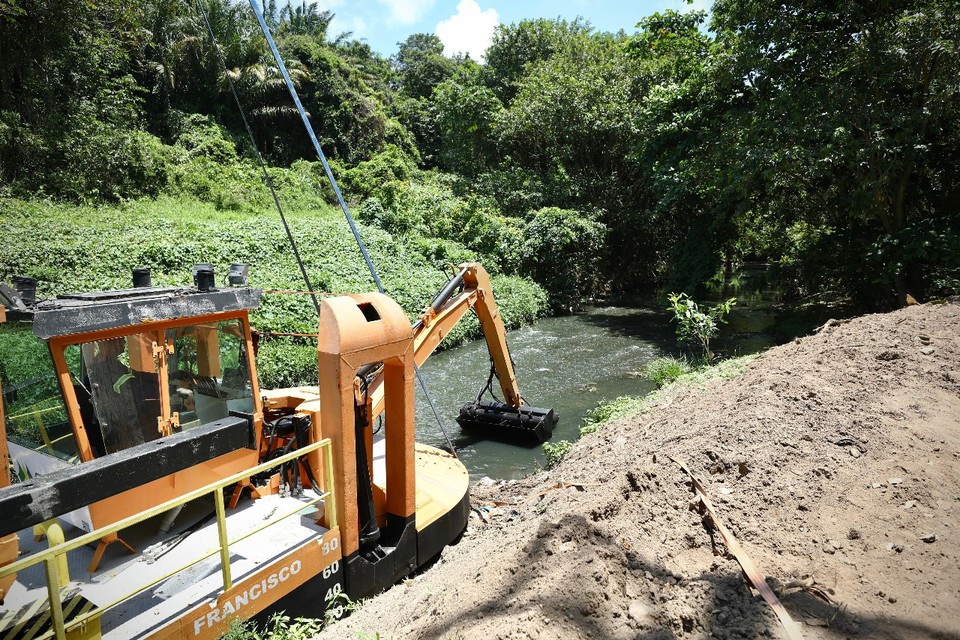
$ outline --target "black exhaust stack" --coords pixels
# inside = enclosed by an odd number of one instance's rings
[[[527,406],[515,407],[499,402],[478,402],[463,405],[456,420],[463,430],[479,432],[486,436],[512,440],[520,440],[544,442],[550,438],[558,419],[554,410]]]

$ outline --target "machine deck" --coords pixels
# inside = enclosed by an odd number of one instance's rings
[[[168,534],[159,532],[162,515],[121,531],[121,538],[138,551],[130,555],[119,543],[109,546],[96,573],[86,571],[95,550],[91,547],[81,547],[67,554],[71,583],[63,590],[98,607],[105,606],[187,564],[219,545],[213,500],[203,499],[186,504]],[[160,582],[108,610],[100,619],[104,639],[181,637],[170,631],[171,625],[198,625],[202,630],[218,620],[206,620],[207,613],[225,611],[220,605],[214,605],[223,586],[218,553]],[[313,544],[328,543],[332,532],[314,522],[319,502],[246,539],[229,545],[233,585],[241,585],[268,567],[289,566],[289,558]],[[417,489],[417,530],[426,530],[463,501],[470,481],[467,472],[452,455],[425,445],[416,444]],[[14,638],[30,638],[27,632],[46,608],[46,583],[42,564],[19,573],[15,584],[0,609],[0,638],[17,624],[30,621]],[[317,497],[308,489],[301,498],[274,495],[255,500],[242,500],[235,510],[227,510],[228,537],[234,538]],[[382,436],[374,437],[372,478],[377,485],[385,484],[385,448]],[[45,550],[47,540],[35,541],[31,528],[19,533],[21,549],[25,555]],[[310,614],[322,618],[325,607],[323,586],[315,596],[316,607]],[[315,573],[300,578],[313,578],[340,557],[337,553],[324,563],[304,569]],[[64,523],[67,539],[84,533]],[[194,629],[186,628],[188,638]],[[190,614],[204,604],[199,613]]]
[[[121,532],[121,538],[137,550],[132,556],[119,544],[110,545],[97,572],[92,575],[86,571],[95,549],[82,547],[68,554],[71,583],[68,587],[96,606],[105,606],[187,564],[218,545],[217,520],[207,517],[214,512],[212,501],[199,500],[186,505],[168,535],[157,531],[162,515]],[[199,604],[216,598],[223,586],[218,553],[122,602],[105,613],[100,620],[104,638],[118,639],[145,638],[182,617]],[[237,584],[306,543],[321,540],[328,531],[309,518],[297,514],[230,546],[232,581]],[[231,539],[253,529],[278,513],[293,511],[300,504],[317,497],[308,489],[301,498],[269,496],[253,501],[245,500],[227,514],[227,529]],[[20,573],[2,608],[4,619],[37,599],[46,600],[46,585],[42,564]],[[19,533],[21,549],[27,554],[46,549],[46,541],[35,542],[32,529]],[[178,534],[201,522],[199,527],[155,560],[155,553],[176,540]],[[67,524],[64,530],[68,538],[81,533]],[[317,508],[310,506],[304,511],[315,512]]]

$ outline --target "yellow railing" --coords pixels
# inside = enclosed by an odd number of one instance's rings
[[[47,549],[0,568],[0,579],[44,562],[52,625],[52,629],[35,640],[51,637],[64,640],[67,632],[83,625],[124,601],[189,568],[216,554],[220,553],[223,590],[229,590],[232,586],[229,556],[229,547],[323,500],[330,530],[337,526],[335,496],[333,490],[333,468],[331,440],[325,439],[196,490],[114,523]],[[60,580],[58,559],[70,551],[93,542],[210,493],[214,494],[219,541],[219,545],[188,563],[179,567],[117,599],[65,622],[59,590]],[[223,492],[224,488],[317,450],[324,448],[326,491],[318,497],[299,504],[296,508],[232,539],[228,539]]]
[[[25,423],[34,423],[43,441],[41,445],[32,448],[36,451],[46,450],[52,455],[57,455],[53,445],[74,437],[72,431],[51,441],[43,418],[47,414],[58,412],[65,414],[65,410],[62,404],[40,409],[35,408],[47,401],[42,401],[30,407],[27,412],[8,416],[8,421],[17,424],[21,430]],[[72,463],[80,462],[78,456],[74,455],[67,460]]]

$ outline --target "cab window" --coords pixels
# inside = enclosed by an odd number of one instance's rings
[[[0,385],[2,389],[8,441],[13,444],[69,462],[79,462],[77,443],[69,422],[61,391],[49,349],[46,343],[34,336],[31,324],[12,322],[0,324]]]
[[[181,429],[187,429],[227,417],[233,411],[248,413],[255,410],[243,326],[239,319],[169,329],[166,333],[167,341],[173,344],[173,352],[168,361],[169,372],[170,412],[178,414]]]

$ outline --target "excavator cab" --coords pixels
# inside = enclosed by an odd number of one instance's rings
[[[124,491],[60,515],[83,531],[92,531],[257,463],[255,444],[261,412],[254,371],[251,333],[246,313],[258,305],[259,291],[245,288],[205,291],[181,288],[140,287],[125,290],[66,295],[29,306],[8,291],[9,321],[2,326],[4,400],[7,407],[6,430],[12,465],[17,478],[23,480],[127,452],[204,425],[230,421],[249,446],[206,460],[183,461],[180,465],[157,464],[153,469],[171,471],[171,478],[159,474],[144,484],[144,473],[133,474],[128,487],[117,477]]]

